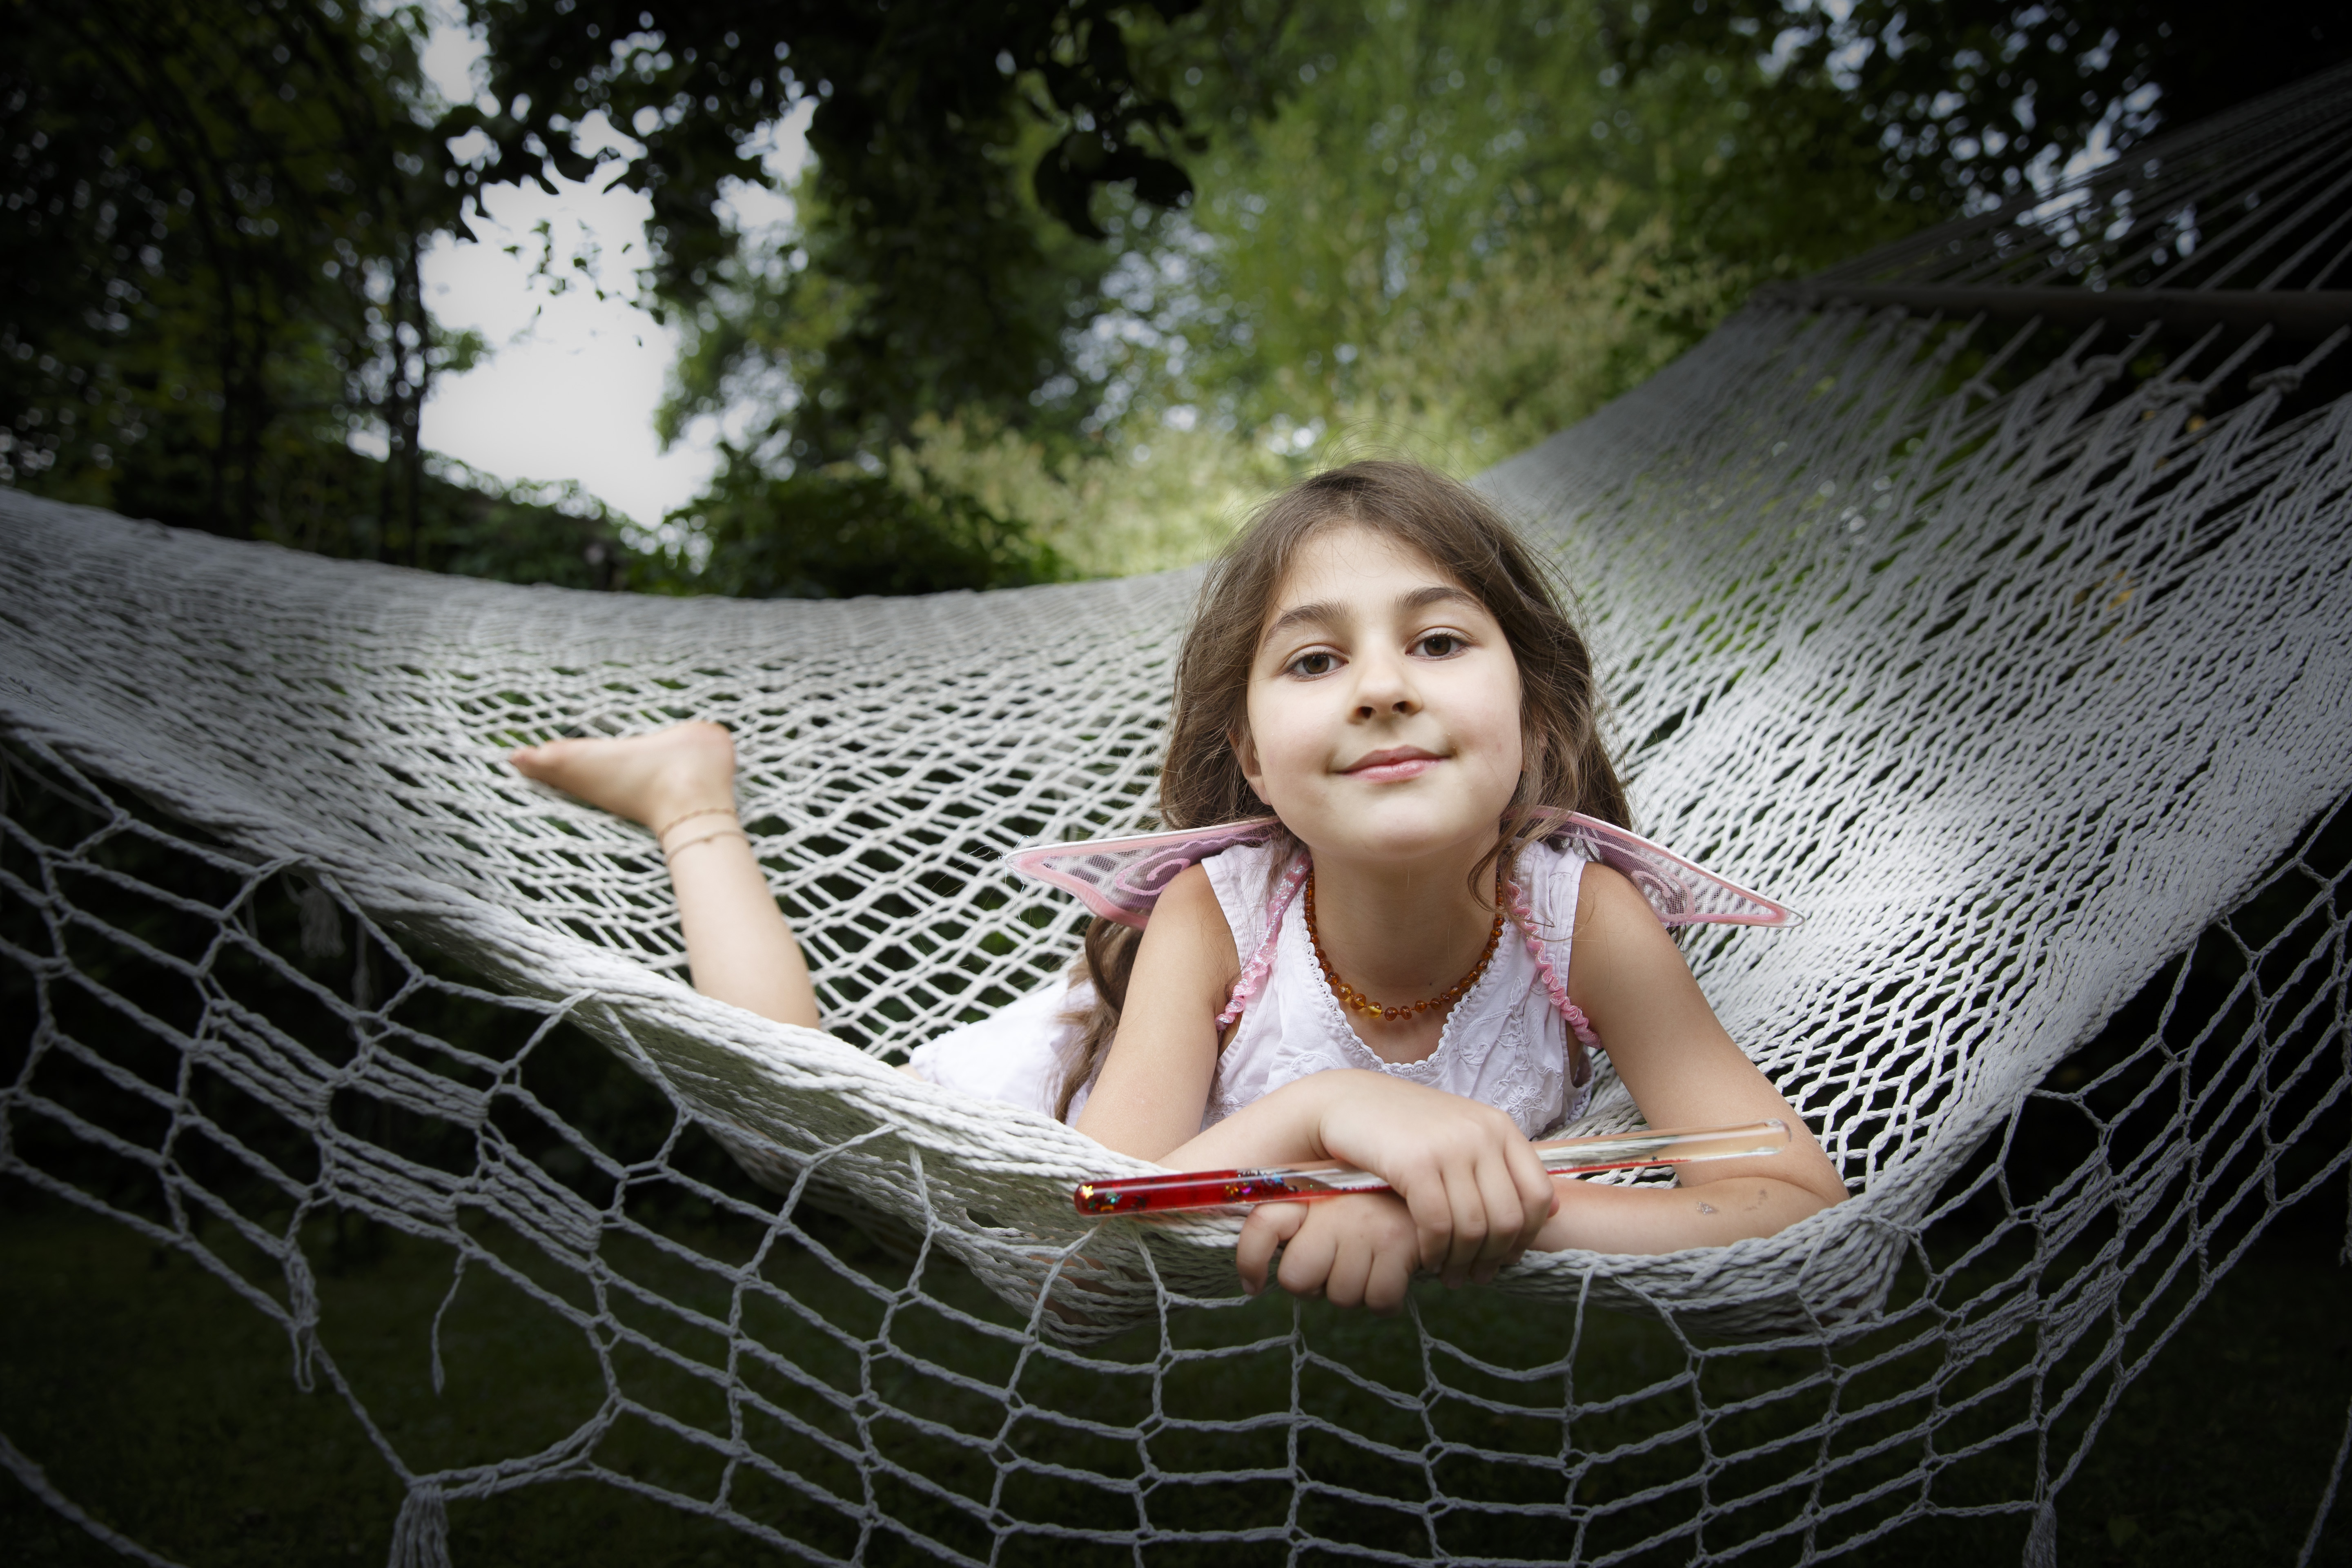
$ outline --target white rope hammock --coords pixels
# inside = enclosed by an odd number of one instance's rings
[[[1198,1418],[1174,1392],[1238,1353],[1185,1339],[1235,1298],[1230,1220],[1089,1225],[1069,1205],[1075,1181],[1144,1169],[1052,1122],[910,1081],[886,1065],[913,1042],[1031,989],[1074,952],[1076,909],[996,866],[1016,844],[1144,825],[1170,668],[1195,574],[899,601],[742,604],[516,589],[225,542],[0,491],[0,723],[6,734],[0,972],[27,1005],[0,1092],[0,1171],[198,1258],[288,1330],[305,1388],[319,1367],[365,1417],[323,1343],[303,1220],[348,1210],[449,1249],[453,1294],[470,1268],[522,1284],[549,1265],[593,1290],[526,1288],[553,1330],[637,1348],[727,1395],[715,1426],[662,1414],[604,1357],[607,1401],[564,1443],[496,1463],[431,1469],[378,1440],[407,1490],[394,1561],[445,1562],[445,1500],[597,1475],[825,1562],[861,1554],[878,1531],[948,1562],[1013,1561],[1058,1539],[1131,1549],[1182,1541],[1485,1561],[1484,1530],[1540,1527],[1558,1558],[1603,1563],[1670,1540],[1693,1562],[1784,1541],[1810,1561],[1936,1511],[2032,1511],[2038,1552],[2080,1452],[2046,1454],[2032,1494],[1965,1502],[1936,1484],[1949,1465],[2080,1406],[2097,1423],[2152,1348],[2125,1286],[2214,1276],[2216,1228],[2276,1213],[2282,1153],[2346,1094],[2347,880],[2305,848],[2352,784],[2352,398],[2342,397],[2352,80],[2339,72],[2090,176],[2044,204],[1952,226],[1750,307],[1648,385],[1482,480],[1561,561],[1601,653],[1643,833],[1807,912],[1796,932],[1709,932],[1690,952],[1723,1022],[1818,1130],[1856,1195],[1772,1238],[1660,1258],[1538,1255],[1497,1282],[1543,1351],[1454,1342],[1421,1316],[1410,1382],[1346,1369],[1303,1315],[1257,1352],[1326,1370],[1421,1436],[1357,1422],[1297,1376],[1267,1410]],[[646,834],[520,782],[503,750],[570,730],[628,731],[694,715],[736,733],[745,820],[814,966],[831,1035],[774,1026],[691,993],[660,861]],[[567,1136],[531,1083],[561,1022],[603,1040],[789,1199],[779,1208],[697,1189],[771,1237],[761,1261],[726,1261],[646,1229],[625,1193],[686,1176],[574,1139],[576,1180],[506,1131],[510,1114]],[[2173,1016],[2118,1058],[2144,1130],[2096,1097],[2036,1087],[2126,1003],[2259,893],[2302,913],[2242,942],[2237,987],[2211,1017]],[[2018,1198],[1986,1150],[2036,1094],[2081,1105],[2095,1147],[2056,1193]],[[1664,1318],[1682,1364],[1630,1393],[1606,1391],[1576,1348],[1592,1304]],[[725,1468],[715,1491],[624,1479],[597,1452],[622,1419],[646,1419]],[[803,1204],[857,1213],[923,1250],[912,1273],[864,1272],[835,1257]],[[735,1303],[719,1315],[643,1287],[614,1242],[660,1242]],[[2062,318],[2102,284],[2122,302],[2059,340],[1977,296],[2057,281]],[[1319,1475],[1302,1433],[1421,1478],[1385,1499]],[[1761,1342],[1812,1368],[1744,1400],[1705,1383]],[[1004,1364],[979,1374],[893,1337],[918,1306]],[[1287,1459],[1188,1461],[1181,1440],[1260,1427],[1291,1434]],[[503,1056],[435,1033],[436,997],[505,1010]],[[1140,1414],[1038,1399],[1054,1368],[1146,1394]],[[909,1365],[996,1415],[960,1425],[874,1377]],[[1271,1484],[1287,1502],[1204,1516],[1170,1500],[1235,1479]],[[1937,1257],[1922,1237],[1986,1200],[2001,1215],[1969,1258]],[[1017,1500],[1036,1477],[1118,1505],[1110,1523]],[[258,967],[328,1029],[256,1007],[231,967]],[[315,1152],[298,1171],[238,1131],[220,1096]],[[1530,1449],[1448,1425],[1465,1407],[1550,1432]],[[1860,1393],[1888,1354],[1941,1346],[1898,1395]],[[1316,1510],[1335,1498],[1380,1506],[1391,1536],[1359,1540]],[[417,1158],[394,1124],[454,1129],[464,1160]],[[1634,1125],[1631,1100],[1606,1073],[1584,1130]],[[273,1198],[240,1197],[185,1152],[199,1142]],[[40,1462],[0,1442],[0,1459],[70,1513]],[[894,1418],[947,1458],[908,1460],[877,1431]],[[950,1258],[1008,1306],[957,1305]],[[170,911],[173,942],[116,912],[124,898]],[[845,1384],[812,1372],[801,1338],[859,1369]],[[2021,1236],[2032,1257],[1988,1278],[1986,1258]],[[128,1198],[83,1172],[102,1158],[146,1195]],[[842,1321],[830,1290],[877,1307],[880,1323]],[[753,1306],[802,1325],[782,1338],[747,1327]]]

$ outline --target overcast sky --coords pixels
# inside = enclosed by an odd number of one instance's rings
[[[484,204],[491,221],[475,223],[478,243],[442,238],[425,258],[422,274],[428,308],[446,330],[477,330],[493,348],[489,359],[467,374],[437,377],[422,417],[425,446],[506,481],[572,481],[646,528],[695,494],[712,470],[711,432],[698,429],[664,453],[658,447],[652,418],[677,350],[677,335],[634,307],[632,276],[646,258],[644,230],[649,205],[635,193],[604,190],[611,171],[551,197],[534,185],[488,187]],[[428,77],[445,99],[460,103],[477,96],[480,41],[446,17],[436,23],[424,60]],[[548,221],[560,258],[585,234],[602,251],[593,288],[575,286],[558,297],[530,279],[540,245],[532,230]],[[790,223],[791,204],[770,192],[746,186],[730,193],[738,224],[751,228]],[[792,178],[806,157],[805,140],[793,125],[767,152],[767,165],[780,184]]]

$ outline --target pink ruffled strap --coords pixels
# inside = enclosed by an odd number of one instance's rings
[[[1533,913],[1526,892],[1516,883],[1507,885],[1509,909],[1536,964],[1538,976],[1551,1002],[1570,1032],[1569,1074],[1571,1084],[1580,1088],[1591,1080],[1592,1070],[1587,1051],[1600,1043],[1585,1015],[1569,997],[1563,979],[1557,973],[1547,944],[1536,931]]]
[[[1265,934],[1260,945],[1238,975],[1225,1005],[1216,1019],[1215,1027],[1220,1037],[1263,987],[1271,969],[1283,916],[1308,877],[1312,864],[1305,855],[1296,856],[1267,903],[1265,916]]]

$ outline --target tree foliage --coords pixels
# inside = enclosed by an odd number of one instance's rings
[[[1055,545],[1091,569],[1128,569],[1196,557],[1237,514],[1231,498],[1346,452],[1398,447],[1461,470],[1478,468],[1567,425],[1645,377],[1731,309],[1758,279],[1802,272],[1943,216],[1937,203],[1880,200],[1877,159],[1869,145],[1826,137],[1777,181],[1752,178],[1748,163],[1793,157],[1754,105],[1770,84],[1749,45],[1630,77],[1615,60],[1594,7],[1579,0],[1517,0],[1492,7],[1384,0],[1244,5],[1205,14],[1179,100],[1211,144],[1192,161],[1202,195],[1173,215],[1105,200],[1114,260],[1103,278],[1107,307],[1080,339],[1081,384],[1094,382],[1093,445],[1074,455],[1012,442],[982,409],[925,441],[918,458],[1040,519]],[[1177,479],[1191,479],[1190,543],[1131,515],[1148,506],[1165,517]]]
[[[1826,127],[1877,153],[1888,194],[1967,205],[2025,191],[2102,136],[2119,150],[2163,125],[2184,125],[2229,109],[2352,55],[2352,22],[2335,0],[2277,0],[2252,6],[2220,6],[2186,0],[1858,0],[1833,12],[1809,0],[1601,0],[1619,59],[1636,74],[1664,68],[1687,52],[1769,51],[1774,66],[1769,115]]]
[[[1236,126],[1202,164],[1207,195],[1190,219],[1201,243],[1160,306],[1184,344],[1183,391],[1227,408],[1244,429],[1324,415],[1374,398],[1403,423],[1446,405],[1529,439],[1650,374],[1661,356],[1711,326],[1757,277],[1806,270],[1941,215],[1935,209],[1877,201],[1872,163],[1832,139],[1776,184],[1740,178],[1742,163],[1790,153],[1750,112],[1764,81],[1748,48],[1691,56],[1629,82],[1591,6],[1541,1],[1481,8],[1395,0],[1371,14],[1350,5],[1303,10],[1290,43],[1302,87],[1277,112]]]
[[[1027,418],[1033,393],[1067,373],[1070,331],[1092,314],[1099,254],[1061,244],[1037,222],[1041,210],[1076,237],[1102,237],[1094,212],[1099,191],[1114,184],[1160,206],[1187,199],[1192,185],[1180,162],[1183,114],[1128,36],[1155,19],[1099,0],[989,0],[949,5],[833,0],[711,4],[705,0],[472,0],[470,14],[488,29],[491,66],[486,108],[460,107],[443,122],[445,135],[481,131],[492,150],[466,178],[584,177],[592,164],[572,147],[574,131],[595,113],[636,140],[616,178],[652,202],[653,293],[695,318],[719,289],[744,297],[702,349],[710,387],[747,355],[782,363],[793,390],[784,448],[792,461],[817,466],[887,450],[924,413],[982,405]],[[814,103],[806,133],[814,161],[803,195],[804,242],[788,267],[744,266],[716,213],[728,179],[758,180],[760,135],[803,98]],[[1157,19],[1181,17],[1200,0],[1158,0]],[[761,332],[761,318],[789,320],[789,333]]]
[[[427,494],[415,426],[439,344],[418,290],[417,243],[455,216],[455,195],[438,177],[439,144],[403,101],[415,77],[415,35],[404,20],[325,0],[135,0],[105,8],[7,0],[10,48],[0,61],[0,143],[8,150],[0,265],[10,283],[0,307],[0,456],[10,481],[215,531],[336,542],[371,553],[414,553]],[[373,466],[347,459],[352,436],[383,442],[390,461]]]
[[[1010,583],[1181,557],[1159,519],[1189,505],[1206,521],[1349,428],[1467,468],[1569,421],[1650,372],[1765,278],[1800,273],[2026,184],[2103,137],[2117,144],[2235,102],[2345,54],[2342,23],[2309,0],[2229,14],[2104,0],[1863,0],[1836,12],[1803,0],[978,0],[965,6],[866,0],[467,0],[490,49],[482,97],[443,106],[421,84],[418,13],[343,0],[134,0],[106,9],[2,0],[13,46],[1,64],[0,482],[301,547],[512,576],[766,593],[878,592]],[[486,183],[587,175],[599,156],[653,204],[646,300],[687,331],[670,421],[726,408],[740,443],[688,514],[695,552],[633,556],[585,497],[512,493],[425,459],[415,432],[430,381],[476,347],[438,335],[420,296],[417,258]],[[733,233],[722,203],[782,121],[800,114],[813,152],[787,241]]]
[[[991,588],[1054,581],[1069,574],[1066,563],[1034,538],[1024,520],[999,513],[961,489],[931,483],[899,484],[886,475],[797,473],[779,479],[740,471],[698,504],[700,541],[709,552],[692,578],[698,591],[753,597],[829,597]],[[779,517],[793,520],[788,530],[773,526]]]
[[[0,66],[0,134],[11,154],[0,249],[13,288],[0,311],[0,480],[172,521],[334,552],[560,581],[692,583],[671,564],[627,556],[600,507],[508,492],[427,465],[415,436],[431,376],[479,347],[438,337],[420,296],[418,257],[435,234],[464,229],[462,202],[485,178],[585,170],[567,133],[593,107],[618,113],[646,138],[625,176],[656,198],[656,300],[693,309],[734,242],[715,210],[723,181],[756,171],[738,146],[804,89],[815,102],[824,178],[845,215],[821,273],[850,283],[858,306],[804,368],[857,394],[808,398],[826,452],[854,451],[861,431],[937,405],[1026,397],[1087,307],[1005,169],[1010,143],[1058,115],[1066,125],[1032,170],[1038,195],[1081,226],[1093,192],[1115,181],[1170,202],[1184,193],[1181,167],[1144,144],[1175,135],[1172,107],[1137,88],[1116,16],[1086,3],[887,16],[883,7],[721,8],[679,4],[658,37],[629,28],[611,72],[584,65],[575,89],[561,48],[597,50],[599,16],[565,0],[488,6],[501,107],[430,112],[418,69],[421,15],[341,0],[141,0],[103,11],[6,0],[13,47]],[[733,499],[779,503],[769,529],[837,531],[844,506],[872,513],[873,548],[810,547],[726,579],[749,591],[884,584],[904,590],[1029,580],[1055,559],[974,505],[903,501],[850,480],[820,505],[815,482],[777,490],[747,472]],[[999,58],[1032,62],[1018,89]]]

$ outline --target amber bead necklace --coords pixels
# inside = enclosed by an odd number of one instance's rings
[[[1393,1021],[1408,1018],[1434,1007],[1443,1011],[1468,993],[1489,966],[1497,949],[1505,923],[1505,914],[1498,909],[1483,952],[1472,968],[1450,987],[1433,996],[1402,1006],[1385,1006],[1375,1003],[1340,978],[1322,947],[1317,929],[1314,879],[1311,871],[1303,894],[1305,921],[1314,954],[1325,978],[1342,1006],[1368,1016]]]

